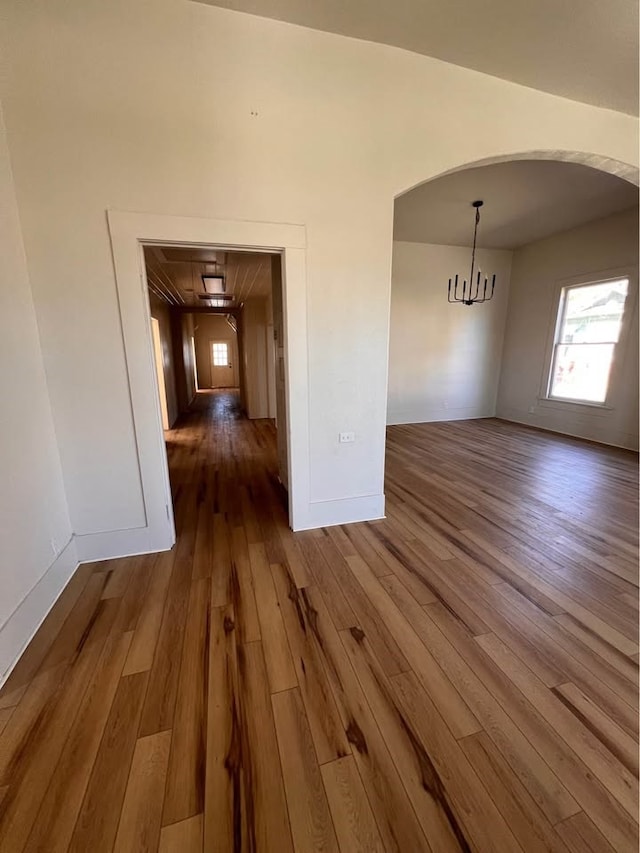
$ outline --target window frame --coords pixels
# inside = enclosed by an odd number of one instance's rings
[[[538,401],[546,407],[557,406],[562,409],[572,406],[605,410],[612,410],[612,390],[616,384],[616,377],[625,352],[637,300],[637,269],[625,267],[598,273],[581,275],[559,280],[555,284],[550,317],[548,338]],[[572,289],[603,284],[623,279],[629,282],[622,317],[618,341],[613,344],[613,352],[605,399],[601,402],[589,400],[552,396],[551,391],[559,335],[564,322],[567,302],[565,293]]]
[[[229,342],[225,341],[216,341],[211,341],[211,362],[213,367],[226,367],[230,364]],[[216,363],[216,347],[222,347],[223,345],[225,349],[225,359],[223,363]]]

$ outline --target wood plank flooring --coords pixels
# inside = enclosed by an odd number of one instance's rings
[[[268,851],[272,853],[515,851],[636,851],[638,847],[638,730],[637,455],[490,420],[391,427],[387,441],[386,520],[294,534],[287,527],[283,496],[277,483],[275,435],[271,422],[241,419],[233,393],[199,393],[193,413],[169,434],[168,448],[178,534],[173,552],[81,566],[0,693],[0,851],[163,851]]]

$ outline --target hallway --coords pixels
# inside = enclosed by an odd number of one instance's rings
[[[192,413],[166,434],[178,539],[173,551],[80,566],[0,693],[0,851],[268,851],[272,853],[417,851],[635,851],[637,847],[637,455],[491,420],[390,427],[387,442],[386,520],[293,534],[288,528],[285,495],[278,483],[273,422],[242,418],[234,392],[199,392]]]

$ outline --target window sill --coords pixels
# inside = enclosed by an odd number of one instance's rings
[[[613,411],[614,407],[610,406],[605,403],[601,403],[563,398],[549,397],[538,397],[538,403],[550,408],[564,408],[567,406],[575,406],[583,408],[591,408],[603,411]]]

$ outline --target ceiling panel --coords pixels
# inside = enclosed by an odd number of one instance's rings
[[[508,162],[461,170],[427,182],[396,199],[394,215],[394,240],[461,246],[471,246],[475,213],[470,204],[474,199],[484,200],[478,232],[478,245],[485,248],[512,249],[553,235],[638,205],[638,188],[619,177],[579,164],[537,160]]]
[[[229,251],[202,247],[178,247],[150,246],[145,248],[145,256],[147,275],[150,290],[170,304],[177,306],[220,307],[237,308],[249,298],[266,296],[270,294],[271,280],[271,255],[266,253]],[[207,293],[202,278],[208,275],[222,275],[224,279],[224,294],[225,298]]]

